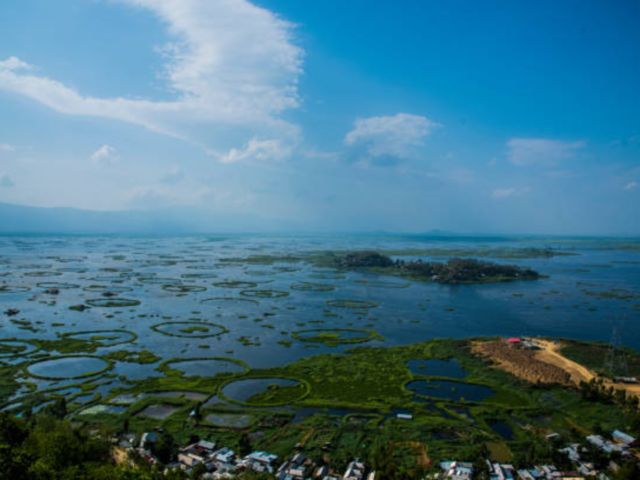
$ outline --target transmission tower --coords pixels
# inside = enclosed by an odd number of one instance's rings
[[[609,319],[612,331],[610,343],[603,367],[605,371],[609,372],[616,377],[625,377],[629,376],[627,354],[622,344],[621,336],[626,320],[626,315],[622,316],[613,316]]]

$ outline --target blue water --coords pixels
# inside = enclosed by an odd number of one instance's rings
[[[460,338],[478,335],[536,335],[610,341],[613,325],[618,323],[624,344],[640,350],[640,251],[615,250],[609,240],[488,239],[373,237],[322,237],[246,236],[171,238],[63,237],[0,237],[0,288],[0,312],[16,307],[21,313],[4,319],[0,326],[0,344],[3,339],[54,339],[68,332],[123,329],[136,333],[135,343],[99,347],[94,354],[99,355],[120,349],[149,350],[162,358],[228,357],[243,360],[253,368],[279,366],[314,354],[343,351],[350,345],[333,347],[296,340],[290,334],[297,330],[343,328],[375,330],[385,338],[362,344],[376,346],[402,345],[442,337]],[[528,266],[550,277],[536,281],[464,286],[412,282],[364,272],[340,272],[297,261],[281,261],[274,264],[248,263],[237,259],[263,255],[294,256],[314,251],[355,249],[472,248],[541,247],[569,249],[575,256],[517,260],[485,259],[490,261]],[[149,327],[167,321],[203,321],[223,325],[229,332],[210,338],[169,337]],[[93,307],[81,313],[68,308],[94,298],[115,298],[119,296],[140,301],[139,306],[116,308]],[[158,364],[144,365],[115,362],[113,373],[132,379],[162,375],[155,370]],[[245,290],[276,290],[290,293],[284,298],[248,298],[242,295],[243,288],[232,288],[228,281],[258,284]],[[458,366],[433,363],[415,374],[463,378]],[[331,307],[325,302],[336,299],[351,299],[378,303],[377,308],[355,309]],[[330,284],[334,290],[315,292],[290,288],[305,282]],[[603,298],[588,294],[612,290],[630,299]],[[203,286],[203,291],[166,290],[167,285]],[[80,288],[61,288],[56,296],[45,292],[51,283],[76,286]],[[4,355],[2,361],[17,362],[25,358]],[[36,386],[44,389],[52,385],[39,379]],[[102,392],[122,385],[117,379]]]

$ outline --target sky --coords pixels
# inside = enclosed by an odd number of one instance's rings
[[[93,210],[145,210],[173,208],[281,222],[304,230],[422,232],[437,229],[457,232],[574,235],[640,235],[640,1],[541,1],[254,0],[3,0],[0,4],[0,202],[39,207],[70,207]]]

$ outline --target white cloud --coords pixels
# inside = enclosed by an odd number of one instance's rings
[[[519,196],[524,195],[531,192],[532,188],[527,186],[528,187],[516,188],[506,188],[496,189],[492,192],[491,196],[492,198],[501,199],[510,197],[515,196]]]
[[[298,128],[277,118],[282,111],[298,106],[297,81],[302,72],[303,50],[293,43],[293,25],[265,9],[256,6],[245,0],[112,0],[129,6],[143,8],[155,14],[166,28],[171,39],[161,51],[165,60],[164,79],[177,98],[173,101],[159,101],[123,98],[102,98],[85,96],[76,90],[53,79],[24,72],[30,65],[14,56],[0,63],[0,89],[25,95],[63,114],[112,118],[146,127],[151,130],[187,140],[210,147],[212,126],[223,128],[243,126],[254,129],[290,132]],[[200,139],[195,132],[208,131]],[[192,128],[203,124],[210,128]]]
[[[237,149],[233,148],[219,158],[222,163],[235,163],[241,161],[246,161],[257,160],[261,161],[270,160],[282,160],[290,156],[293,150],[293,147],[276,139],[260,140],[252,138],[244,149]]]
[[[12,178],[5,174],[0,174],[0,187],[5,188],[15,187],[15,183],[12,179]]]
[[[630,182],[626,184],[623,188],[625,189],[623,190],[631,190],[637,187],[638,185],[639,184],[635,181],[630,181]]]
[[[416,147],[422,146],[426,137],[430,135],[435,128],[440,127],[438,123],[434,122],[423,116],[399,113],[394,116],[385,116],[365,118],[356,120],[353,130],[346,135],[344,142],[347,146],[364,145],[369,155],[373,157],[390,156],[401,158],[408,158],[412,156]]]
[[[94,165],[101,166],[105,166],[112,165],[120,160],[120,156],[116,148],[110,145],[104,144],[96,151],[92,154],[91,158]]]
[[[33,68],[33,67],[25,62],[14,56],[10,56],[7,60],[0,61],[0,69],[11,70],[9,71],[20,70],[29,70]]]
[[[556,140],[529,138],[514,138],[507,142],[509,162],[517,166],[540,165],[552,166],[565,159],[574,157],[577,151],[585,146],[585,142],[579,141],[569,142]]]
[[[9,144],[0,144],[0,151],[10,152],[15,151],[15,147],[13,145]]]

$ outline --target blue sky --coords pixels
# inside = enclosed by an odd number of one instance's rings
[[[0,5],[0,201],[41,207],[62,206],[103,210],[148,209],[178,207],[272,219],[305,228],[336,230],[386,230],[404,232],[438,229],[471,232],[574,234],[640,234],[640,4],[636,2],[537,1],[451,2],[234,0],[5,0]]]

